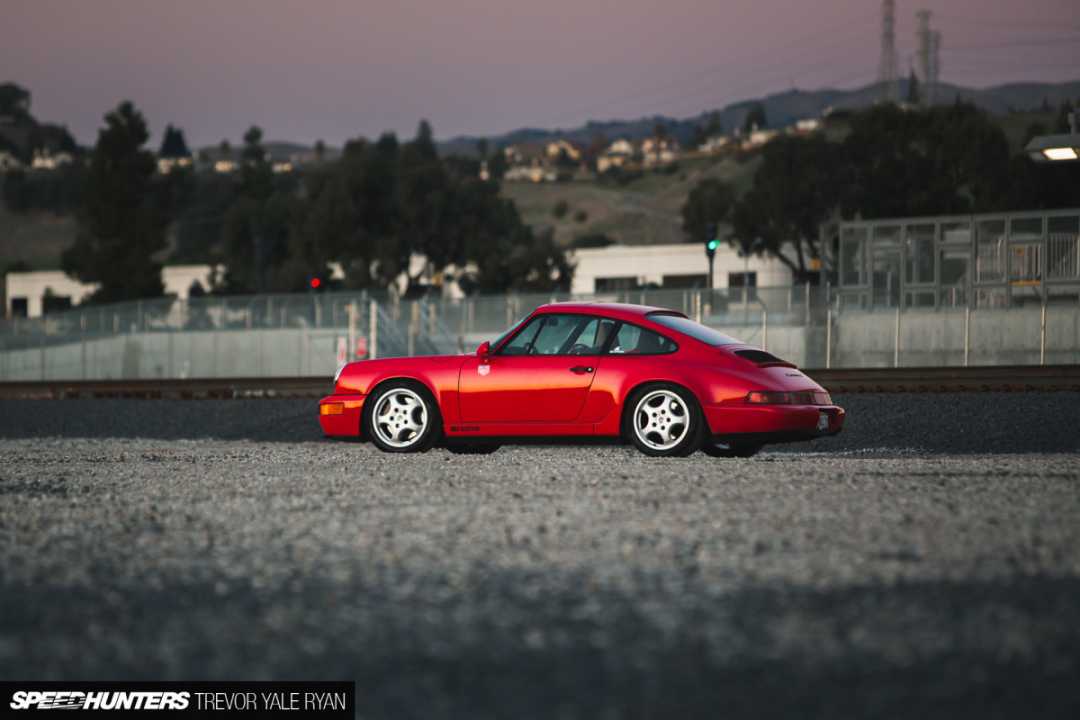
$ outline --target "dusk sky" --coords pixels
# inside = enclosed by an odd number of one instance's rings
[[[182,127],[191,146],[215,143],[225,136],[237,142],[247,125],[260,124],[268,138],[339,144],[347,138],[391,129],[410,136],[420,118],[429,118],[438,137],[504,132],[521,126],[570,127],[591,119],[629,118],[658,113],[681,116],[790,88],[855,87],[874,80],[879,54],[880,4],[877,0],[728,0],[549,0],[526,3],[513,0],[395,0],[378,4],[340,0],[187,0],[180,2],[129,0],[3,0],[4,31],[0,51],[0,81],[11,80],[32,90],[34,113],[40,120],[67,124],[81,143],[93,143],[104,111],[131,98],[146,115],[156,140],[167,121]],[[1015,81],[1080,80],[1080,17],[1076,0],[897,0],[897,41],[900,68],[905,75],[914,46],[914,12],[923,7],[935,12],[932,25],[943,32],[942,80],[976,87]]]

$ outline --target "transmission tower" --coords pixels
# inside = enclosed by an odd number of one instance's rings
[[[931,11],[927,10],[921,10],[916,13],[917,22],[916,35],[917,52],[916,57],[916,71],[918,78],[922,84],[922,103],[928,106],[932,104],[934,92],[933,54],[932,50],[933,34],[930,28]]]
[[[878,77],[882,95],[882,100],[886,102],[896,102],[898,98],[897,62],[895,46],[894,18],[895,10],[895,0],[882,0],[882,20],[881,53]]]

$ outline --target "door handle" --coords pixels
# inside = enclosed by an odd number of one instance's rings
[[[594,368],[590,366],[579,366],[570,367],[570,371],[576,374],[585,374],[593,372]]]

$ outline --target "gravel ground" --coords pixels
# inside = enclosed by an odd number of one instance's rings
[[[850,434],[745,460],[649,459],[624,446],[511,446],[487,456],[458,456],[441,449],[419,456],[383,456],[368,444],[324,441],[310,430],[312,403],[283,401],[4,403],[0,418],[0,621],[0,679],[354,679],[363,717],[423,718],[788,717],[1078,717],[1080,703],[1080,450],[1075,394],[850,397]]]
[[[1080,452],[1080,392],[1037,393],[855,394],[835,398],[849,413],[843,434],[803,444],[775,447],[781,450],[807,451],[865,450],[869,448],[912,448],[931,453],[988,453]],[[224,400],[158,401],[136,400],[72,400],[63,402],[41,401],[4,401],[0,407],[0,438],[77,437],[81,438],[234,439],[294,442],[323,441],[317,422],[317,402],[310,400]]]

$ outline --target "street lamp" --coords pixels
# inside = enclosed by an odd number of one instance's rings
[[[1075,111],[1069,114],[1070,133],[1066,134],[1035,136],[1027,145],[1025,149],[1031,159],[1037,162],[1050,162],[1073,161],[1080,159],[1080,134],[1077,129],[1077,115]]]

